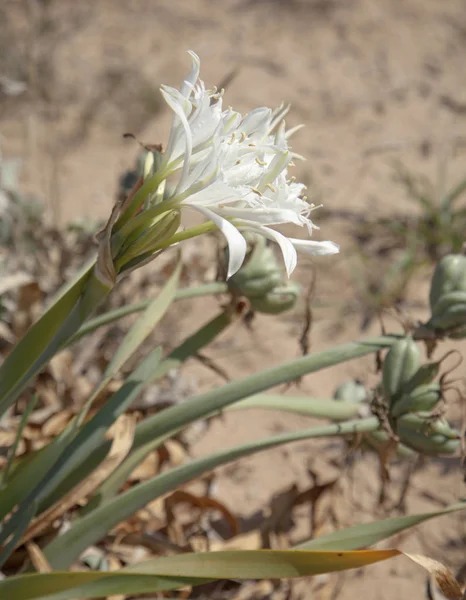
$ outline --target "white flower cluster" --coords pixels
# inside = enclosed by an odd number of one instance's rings
[[[165,100],[174,113],[170,137],[159,173],[165,178],[175,176],[177,184],[166,200],[198,210],[216,225],[226,237],[229,249],[228,277],[232,275],[242,266],[246,252],[246,242],[240,231],[254,231],[278,243],[283,255],[287,272],[291,274],[297,263],[296,249],[314,255],[335,254],[340,248],[332,242],[326,241],[321,242],[288,238],[269,226],[290,223],[307,227],[309,234],[316,227],[308,217],[313,207],[302,195],[306,187],[289,178],[287,170],[293,157],[286,140],[296,129],[286,132],[283,118],[289,109],[282,106],[274,111],[268,108],[258,108],[243,116],[230,108],[222,110],[222,93],[207,90],[199,78],[200,60],[194,52],[190,52],[192,59],[192,69],[179,91],[164,85],[161,90]]]

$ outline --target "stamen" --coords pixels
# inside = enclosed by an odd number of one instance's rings
[[[260,165],[261,166],[265,166],[268,164],[264,161],[263,161],[257,157],[255,159],[256,163]]]
[[[247,135],[244,131],[243,133],[242,131],[240,139],[240,143],[244,142],[247,137]]]
[[[238,159],[235,164],[236,165],[242,164],[241,163],[241,159]]]
[[[276,193],[276,189],[273,187],[271,183],[267,183],[265,187],[269,188],[273,193]]]
[[[288,166],[292,167],[296,166],[294,162],[292,161],[291,160],[288,164]]]
[[[231,145],[235,140],[236,139],[235,132],[233,132],[230,139],[228,143]]]
[[[257,145],[255,143],[251,143],[247,145],[250,147],[254,147]]]
[[[255,193],[260,196],[262,196],[262,193],[257,189],[253,187],[251,187],[251,191]]]

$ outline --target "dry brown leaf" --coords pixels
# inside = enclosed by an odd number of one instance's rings
[[[53,571],[47,559],[38,545],[31,541],[26,544],[26,549],[32,564],[36,570],[40,573],[49,573]]]
[[[168,460],[172,466],[177,466],[182,464],[185,462],[187,454],[183,446],[179,441],[172,439],[166,441],[160,449],[159,449],[162,455],[160,457],[160,466],[162,466],[166,459]]]
[[[72,367],[73,363],[73,354],[71,350],[65,349],[51,359],[48,368],[53,378],[56,382],[68,382],[73,379]]]
[[[7,447],[12,445],[15,439],[16,435],[14,431],[12,431],[0,430],[0,446],[3,447]]]
[[[207,496],[198,496],[183,490],[177,490],[168,497],[165,501],[165,507],[167,511],[167,523],[170,524],[170,520],[173,516],[173,510],[174,506],[180,503],[187,503],[198,508],[203,512],[210,510],[215,510],[221,513],[230,526],[233,537],[239,533],[239,526],[237,518],[233,514],[226,506],[217,500],[214,499]]]
[[[47,510],[34,519],[29,526],[21,541],[23,543],[34,538],[48,530],[58,518],[71,508],[79,503],[93,492],[126,457],[132,445],[134,434],[135,425],[134,418],[130,415],[121,415],[112,428],[113,442],[107,457],[89,477],[81,482],[65,496]]]
[[[450,600],[460,600],[463,596],[463,591],[460,585],[448,568],[438,561],[422,555],[402,553],[407,557],[421,566],[429,572],[435,579],[436,584],[443,594]]]
[[[61,433],[65,428],[73,417],[75,412],[70,409],[64,409],[51,416],[45,423],[42,427],[42,435],[46,437],[54,437]]]
[[[146,480],[155,475],[159,472],[159,457],[158,452],[154,451],[147,456],[134,470],[129,476],[128,481],[133,482],[137,481]]]
[[[210,551],[225,550],[257,550],[262,548],[262,538],[261,533],[257,530],[253,530],[246,533],[238,535],[228,540],[214,540],[210,542]]]
[[[14,333],[17,338],[21,338],[29,327],[39,317],[41,310],[42,293],[38,284],[35,280],[25,285],[18,291],[17,307],[12,320]]]

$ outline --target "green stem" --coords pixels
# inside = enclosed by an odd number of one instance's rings
[[[148,299],[137,303],[121,307],[117,309],[105,313],[87,321],[72,337],[66,345],[70,345],[88,334],[101,327],[112,323],[128,315],[143,311],[149,305],[152,300]],[[223,282],[212,282],[195,287],[178,290],[175,296],[175,301],[217,294],[228,293],[228,285]]]

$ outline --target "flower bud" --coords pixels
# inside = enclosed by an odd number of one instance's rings
[[[351,380],[344,383],[337,387],[332,397],[336,400],[346,402],[365,402],[367,399],[367,392],[363,384],[358,381]]]

